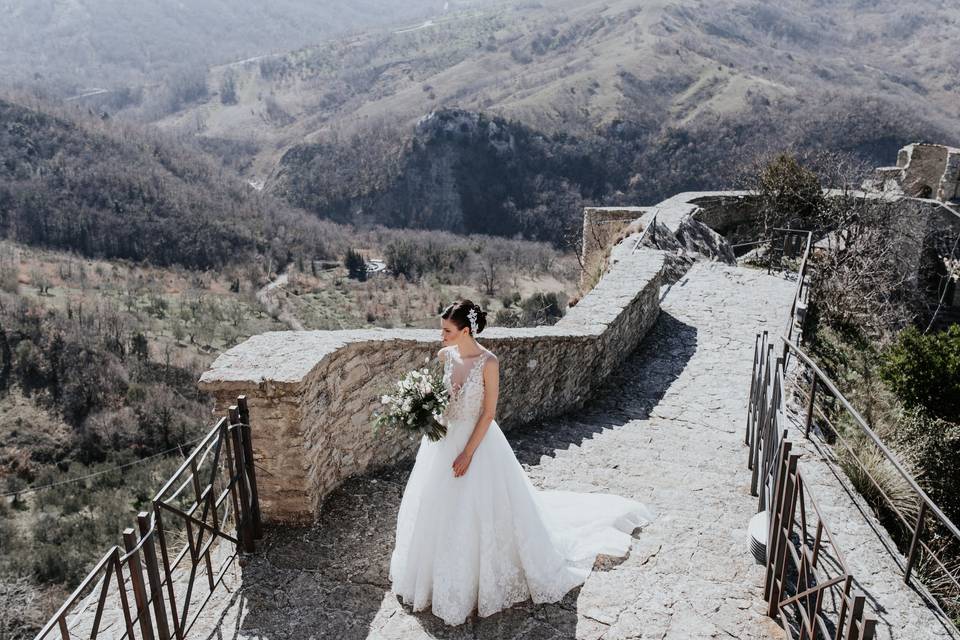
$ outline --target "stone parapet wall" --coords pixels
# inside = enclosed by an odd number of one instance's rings
[[[282,331],[257,335],[223,353],[200,379],[200,388],[213,394],[220,412],[241,393],[248,395],[262,512],[269,522],[309,522],[316,515],[324,497],[344,479],[379,466],[391,464],[413,455],[419,442],[393,430],[374,434],[371,412],[379,406],[379,399],[402,374],[434,357],[440,345],[438,330],[382,329],[347,331]],[[582,406],[594,390],[637,346],[659,314],[659,293],[664,253],[647,249],[633,250],[637,238],[631,237],[611,249],[611,267],[594,288],[554,326],[531,328],[489,327],[479,340],[498,355],[502,368],[497,420],[504,428],[556,415]]]
[[[589,280],[595,277],[604,270],[604,262],[607,252],[621,234],[636,220],[642,216],[647,209],[643,207],[588,207],[584,209],[583,217],[581,262],[584,267],[581,277],[581,286],[589,286]]]

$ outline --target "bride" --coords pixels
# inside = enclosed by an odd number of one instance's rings
[[[539,490],[532,485],[495,419],[499,389],[499,358],[474,339],[485,327],[486,313],[467,299],[450,304],[441,314],[442,344],[438,355],[444,367],[444,383],[452,396],[441,421],[447,428],[446,436],[435,442],[423,436],[399,507],[395,544],[390,563],[391,589],[417,612],[427,608],[449,625],[458,625],[476,611],[482,618],[530,598],[535,603],[555,602],[585,581],[599,553],[622,557],[630,548],[632,531],[651,522],[656,515],[642,503],[610,494]]]

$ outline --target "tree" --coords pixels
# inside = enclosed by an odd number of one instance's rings
[[[227,105],[233,105],[238,103],[236,88],[236,80],[234,72],[232,70],[228,70],[224,75],[221,81],[220,90],[220,99],[222,104]]]
[[[811,310],[815,318],[838,330],[863,334],[881,340],[905,327],[915,318],[918,305],[916,275],[902,260],[901,253],[912,251],[911,246],[917,244],[917,230],[907,224],[897,204],[851,197],[834,199],[829,208],[835,212],[836,227],[827,235],[828,249],[817,255],[813,262],[813,281],[811,289]]]
[[[356,249],[349,248],[346,253],[343,262],[348,271],[348,276],[361,282],[366,281],[367,277],[366,262],[362,255]]]
[[[171,328],[172,334],[177,343],[181,343],[186,335],[185,328],[184,330],[183,324],[180,320],[175,318],[171,324]]]
[[[386,264],[388,269],[393,273],[395,277],[403,275],[409,280],[414,280],[422,274],[423,266],[416,245],[410,242],[401,240],[391,242],[387,247],[386,252]]]
[[[764,230],[764,237],[769,237],[771,228],[778,227],[809,229],[818,229],[822,224],[822,215],[825,209],[825,199],[818,175],[800,164],[799,160],[791,154],[781,153],[759,168],[753,182],[753,188],[758,197]]]
[[[146,337],[142,331],[136,331],[131,338],[131,351],[139,360],[149,360],[149,345]]]
[[[30,276],[31,282],[38,291],[38,295],[49,295],[49,289],[52,285],[50,280],[46,273],[39,269],[32,269]]]
[[[495,290],[499,287],[500,282],[499,275],[499,266],[496,260],[489,257],[481,262],[481,279],[486,295],[491,296],[495,294]]]

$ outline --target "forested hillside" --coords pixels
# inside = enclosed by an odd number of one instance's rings
[[[885,101],[836,97],[817,106],[759,105],[746,112],[676,128],[650,122],[618,121],[579,135],[540,132],[521,123],[459,110],[440,110],[422,119],[409,135],[390,141],[357,136],[341,143],[294,145],[284,156],[267,189],[294,204],[339,222],[451,230],[458,233],[486,233],[548,241],[560,246],[578,232],[584,204],[631,204],[656,202],[680,191],[736,187],[743,172],[767,149],[783,146],[801,153],[823,151],[823,140],[830,140],[832,152],[861,161],[867,167],[878,166],[894,158],[899,147],[935,129]]]
[[[343,233],[260,193],[202,155],[155,134],[95,118],[58,115],[39,107],[32,108],[0,99],[0,235],[24,243],[76,251],[84,255],[206,269],[269,255],[282,265],[300,255],[309,258],[335,257],[343,250]]]

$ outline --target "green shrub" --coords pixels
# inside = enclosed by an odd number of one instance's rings
[[[953,324],[947,331],[923,335],[915,327],[908,327],[899,334],[896,341],[885,352],[881,375],[901,401],[908,407],[921,407],[944,419],[956,422],[960,417],[960,325]]]
[[[400,240],[392,242],[386,248],[386,265],[396,278],[402,274],[409,280],[416,280],[423,273],[423,265],[420,250],[414,243]]]
[[[511,327],[517,327],[522,326],[522,319],[520,315],[517,311],[508,309],[503,309],[496,312],[494,323],[496,326]]]
[[[917,406],[903,411],[893,436],[896,450],[903,453],[911,467],[918,471],[918,481],[929,495],[954,522],[960,521],[960,494],[957,490],[957,480],[960,476],[960,425],[931,415]]]

